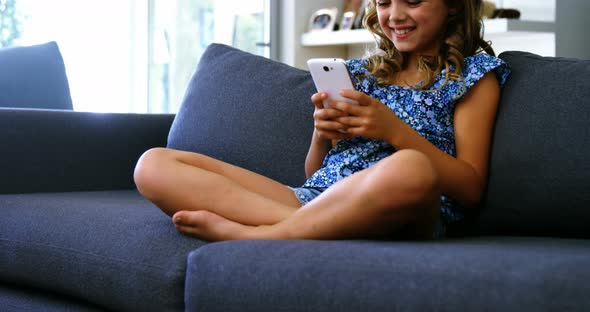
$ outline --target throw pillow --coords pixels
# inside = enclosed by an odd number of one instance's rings
[[[0,49],[0,107],[32,108],[47,109],[59,109],[72,110],[73,107],[64,63],[56,41],[43,44],[28,46],[11,47]]]
[[[309,72],[227,46],[219,44],[212,44],[204,52],[189,84],[180,108],[169,133],[168,144],[169,148],[201,153],[254,171],[288,185],[300,186],[305,180],[304,164],[313,130],[313,113],[314,107],[310,99],[315,89]]]

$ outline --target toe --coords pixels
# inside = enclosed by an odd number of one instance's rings
[[[173,223],[177,225],[188,226],[196,226],[204,222],[203,218],[204,219],[203,213],[204,215],[205,211],[179,211],[174,214],[172,218]]]
[[[178,211],[180,212],[176,212],[172,217],[172,220],[174,224],[179,225],[183,224],[184,218],[182,217],[186,214],[185,213],[184,211]]]
[[[188,226],[176,224],[175,226],[178,232],[179,231],[181,233],[185,235],[192,236],[199,236],[199,232],[197,227],[192,226]]]

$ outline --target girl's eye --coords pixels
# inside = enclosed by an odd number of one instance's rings
[[[378,7],[382,7],[387,5],[390,4],[390,1],[377,1],[377,3],[376,3]]]
[[[409,1],[407,2],[409,6],[417,6],[421,4],[423,2],[420,0],[416,1]]]

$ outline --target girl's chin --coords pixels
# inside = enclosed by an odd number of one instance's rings
[[[403,52],[410,52],[415,49],[415,48],[414,44],[411,43],[406,41],[394,40],[396,39],[392,40],[390,39],[391,41],[398,51]]]
[[[413,52],[414,50],[414,48],[404,44],[398,44],[394,43],[395,48],[400,52]]]

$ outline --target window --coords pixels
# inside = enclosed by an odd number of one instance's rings
[[[214,42],[227,44],[255,54],[271,57],[270,43],[270,0],[227,0],[223,1],[199,0],[172,1],[168,0],[149,0],[149,96],[148,111],[156,113],[177,111],[182,99],[187,84],[196,67],[199,58],[209,44]]]
[[[202,0],[113,0],[91,1],[67,0],[18,0],[23,17],[23,29],[20,37],[13,42],[17,45],[27,45],[56,41],[60,48],[66,68],[75,110],[101,112],[136,112],[175,113],[178,109],[188,82],[204,49],[213,41],[235,46],[253,53],[271,57],[270,40],[270,0],[228,0],[224,1]]]
[[[24,18],[22,11],[16,0],[0,0],[0,48],[5,47],[11,46],[13,44],[14,40],[19,38],[22,31],[23,26]]]

